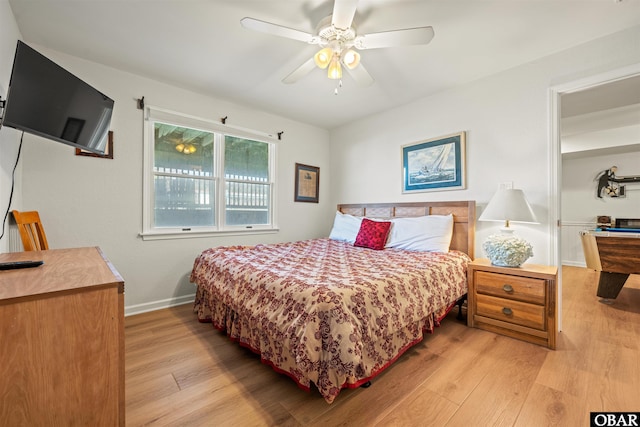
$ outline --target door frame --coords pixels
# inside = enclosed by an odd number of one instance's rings
[[[561,148],[561,95],[567,94],[620,80],[640,74],[640,63],[556,85],[549,89],[549,133],[550,148],[549,152],[551,169],[549,211],[549,233],[551,237],[549,250],[550,258],[558,267],[557,299],[558,319],[558,330],[562,330],[562,275],[561,242],[560,236],[561,218],[562,159]]]

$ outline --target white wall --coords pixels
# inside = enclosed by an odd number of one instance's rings
[[[561,200],[562,212],[562,250],[561,257],[563,265],[586,266],[580,238],[580,231],[594,229],[599,215],[611,216],[613,218],[640,218],[640,183],[632,183],[626,184],[626,198],[613,198],[606,196],[599,199],[596,195],[597,182],[595,178],[602,172],[613,166],[618,166],[617,176],[623,176],[640,175],[640,149],[630,149],[623,153],[579,156],[574,155],[564,156],[562,163],[563,170],[562,177],[562,196]]]
[[[622,154],[616,154],[563,159],[562,196],[562,221],[589,222],[595,223],[598,215],[606,215],[615,218],[640,218],[640,183],[621,184],[626,186],[626,198],[613,198],[606,196],[600,198],[596,197],[597,182],[596,177],[602,172],[613,166],[618,166],[617,176],[640,176],[640,151],[635,150]]]
[[[128,313],[156,308],[173,302],[187,301],[195,290],[187,278],[196,256],[204,249],[213,246],[278,242],[325,236],[329,234],[335,206],[330,202],[329,145],[328,131],[245,107],[224,100],[211,98],[33,45],[40,52],[115,100],[115,105],[111,128],[114,133],[114,160],[77,156],[71,147],[25,133],[22,157],[23,170],[22,185],[17,189],[22,195],[22,202],[13,204],[15,209],[38,210],[44,223],[51,249],[99,245],[125,279],[125,305]],[[285,131],[278,147],[277,174],[278,183],[276,205],[280,231],[272,234],[152,241],[142,241],[138,234],[142,229],[142,192],[143,122],[142,111],[136,108],[136,99],[144,96],[146,103],[196,116],[217,119],[228,115],[227,123],[266,132]],[[296,162],[320,167],[320,203],[294,203],[294,166]],[[18,34],[13,32],[9,43],[2,37],[2,82],[7,81],[5,63],[11,64]],[[3,166],[2,203],[5,199],[6,163],[13,159],[12,148],[4,143],[0,150]],[[17,133],[13,129],[1,129],[0,138],[16,139]],[[3,10],[1,24],[16,22]],[[7,2],[0,2],[0,7],[7,7]]]
[[[21,37],[8,2],[0,0],[0,96],[4,101],[7,96],[7,92],[17,40]],[[12,174],[17,155],[19,143],[19,132],[9,128],[2,128],[0,132],[0,221],[2,221],[7,210],[12,186]],[[0,252],[6,252],[8,248],[8,234],[6,233],[0,241]],[[16,172],[16,186],[20,187],[22,165],[19,162]],[[13,195],[13,206],[18,206],[21,200],[19,188]],[[8,230],[9,219],[8,217],[4,230]]]
[[[552,264],[550,209],[552,200],[549,97],[550,87],[640,62],[640,27],[636,27],[542,59],[417,101],[342,127],[331,134],[331,165],[332,181],[331,196],[335,202],[369,202],[443,200],[476,200],[478,216],[501,182],[513,182],[515,188],[523,189],[541,224],[537,225],[516,225],[518,233],[531,242],[534,248],[534,256],[529,262]],[[401,194],[401,145],[454,133],[467,131],[467,189],[463,190]],[[476,256],[483,256],[481,245],[487,236],[497,230],[497,224],[477,222],[476,227]]]

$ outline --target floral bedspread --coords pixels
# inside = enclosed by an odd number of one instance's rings
[[[329,239],[317,239],[297,242],[265,245],[219,247],[206,250],[196,258],[190,280],[198,285],[194,309],[200,321],[211,321],[216,328],[223,330],[234,340],[260,354],[263,361],[291,377],[303,388],[308,389],[312,381],[329,404],[344,387],[357,387],[381,372],[410,347],[422,339],[424,330],[431,331],[459,298],[467,293],[466,271],[469,257],[462,252],[452,251],[448,254],[388,249],[377,251]]]

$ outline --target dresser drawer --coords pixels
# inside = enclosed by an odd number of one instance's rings
[[[504,298],[500,298],[487,295],[478,294],[476,300],[476,315],[483,316],[523,326],[542,330],[546,330],[545,319],[545,307],[539,305],[522,302]]]
[[[484,294],[543,305],[545,304],[545,280],[541,279],[480,271],[475,271],[475,285],[477,294]]]

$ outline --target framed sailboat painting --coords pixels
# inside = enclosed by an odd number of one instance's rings
[[[403,193],[461,189],[465,188],[466,159],[465,132],[458,133],[405,145],[402,148]]]

